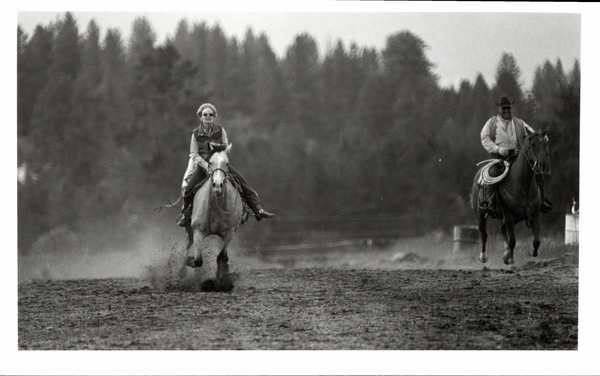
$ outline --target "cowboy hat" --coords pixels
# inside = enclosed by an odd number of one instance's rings
[[[496,106],[502,107],[505,106],[512,106],[516,101],[516,100],[511,102],[507,96],[505,95],[503,96],[502,96],[499,103],[494,102]]]

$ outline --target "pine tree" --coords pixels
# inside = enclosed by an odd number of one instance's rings
[[[512,100],[519,100],[523,98],[523,94],[520,81],[521,71],[517,64],[516,60],[512,54],[504,52],[501,58],[496,69],[495,80],[496,78],[496,84],[493,91],[496,102],[502,95],[507,95]]]
[[[17,130],[19,135],[28,135],[32,129],[30,124],[36,102],[40,93],[47,83],[49,76],[49,70],[53,61],[53,30],[38,25],[32,37],[28,40],[26,32],[25,34],[19,26],[17,35],[18,41],[17,70],[18,87],[17,88]]]
[[[321,87],[319,57],[316,41],[307,33],[296,36],[292,45],[288,48],[283,64],[283,72],[290,97],[290,116],[297,125],[301,135],[296,135],[308,140],[322,140],[322,121],[324,110]]]

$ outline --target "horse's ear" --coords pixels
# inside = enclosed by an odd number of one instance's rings
[[[225,150],[227,154],[229,154],[231,150],[232,146],[232,143],[230,143],[226,148]]]
[[[548,139],[547,136],[548,130],[549,132],[549,127],[545,128],[547,129],[542,130],[542,135],[545,139],[546,137],[546,141]]]

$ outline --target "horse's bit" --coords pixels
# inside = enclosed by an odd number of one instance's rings
[[[547,157],[548,166],[547,171],[540,171],[537,169],[540,158],[532,151],[531,143],[529,143],[527,148],[524,152],[527,161],[533,172],[537,174],[551,174],[551,167],[550,163],[548,146],[546,143],[545,149],[545,153]],[[529,153],[534,157],[530,158]],[[533,164],[532,162],[533,159]]]

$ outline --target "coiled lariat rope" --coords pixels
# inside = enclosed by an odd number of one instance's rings
[[[481,185],[492,185],[497,183],[501,181],[508,174],[509,170],[509,166],[510,166],[508,162],[500,159],[488,159],[490,160],[485,160],[478,163],[477,166],[482,164],[487,163],[481,170],[481,174],[477,184]],[[502,174],[496,177],[491,177],[489,174],[489,170],[493,165],[499,163],[504,163],[506,168]]]

